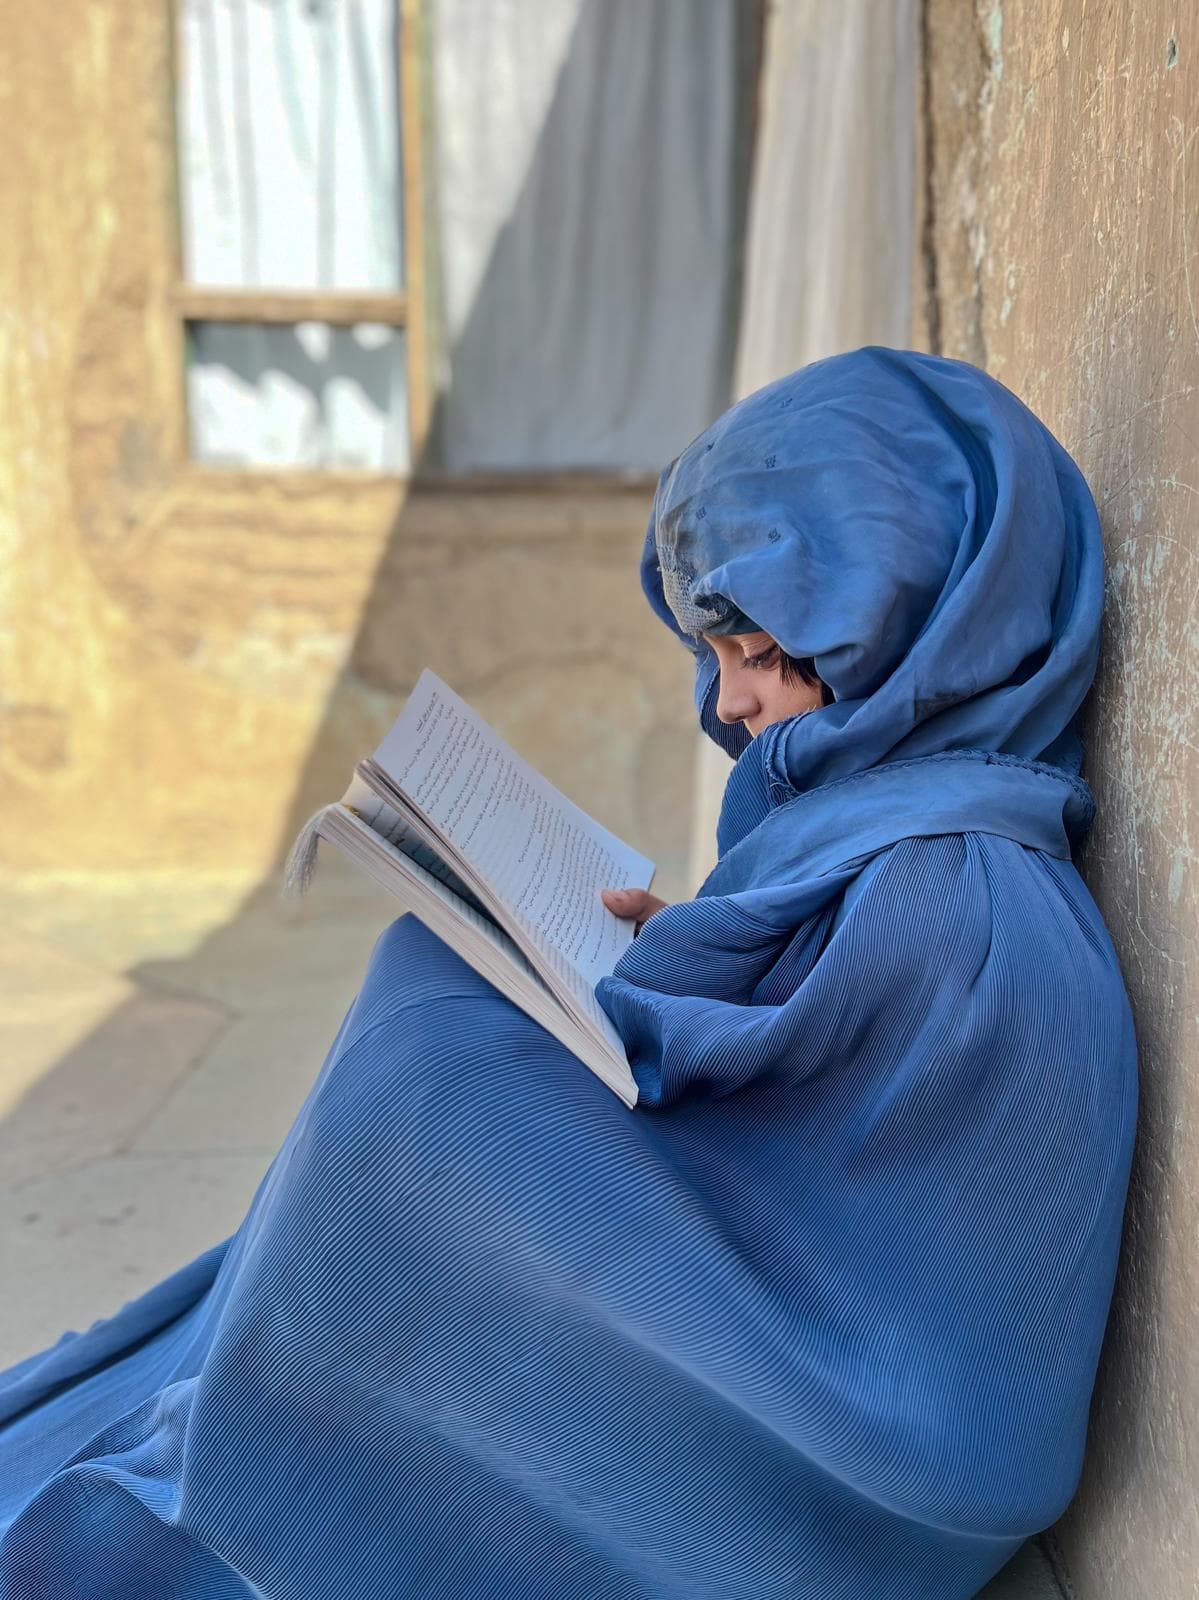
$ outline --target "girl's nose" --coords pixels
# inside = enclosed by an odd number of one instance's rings
[[[743,721],[756,715],[761,709],[759,698],[745,671],[722,667],[716,710],[717,718],[726,725]]]

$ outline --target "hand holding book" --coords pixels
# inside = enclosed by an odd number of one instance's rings
[[[601,896],[604,904],[620,919],[633,921],[638,934],[647,921],[659,911],[666,908],[667,903],[644,889],[604,889]]]
[[[619,1035],[595,998],[595,983],[611,972],[643,921],[664,903],[647,894],[654,864],[603,828],[525,762],[441,680],[427,670],[374,756],[360,762],[342,801],[324,808],[306,824],[289,858],[284,892],[303,888],[310,874],[318,836],[335,843],[500,991],[565,1044],[630,1106],[638,1090]],[[624,890],[634,897],[618,907],[607,898]]]

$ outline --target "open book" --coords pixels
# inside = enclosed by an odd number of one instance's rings
[[[337,845],[489,981],[575,1054],[631,1107],[638,1091],[620,1037],[594,996],[595,983],[611,971],[633,937],[632,923],[616,918],[598,898],[602,888],[648,888],[654,864],[615,837],[564,796],[517,754],[435,674],[425,670],[398,719],[373,756],[361,762],[342,800],[323,809],[305,826],[289,858],[284,892],[302,891],[311,873],[318,836]]]

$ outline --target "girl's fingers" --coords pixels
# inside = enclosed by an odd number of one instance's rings
[[[649,918],[665,907],[666,902],[642,889],[627,890],[605,890],[600,893],[606,906],[617,916],[623,919],[636,921],[638,931]]]
[[[625,890],[602,890],[601,897],[606,906],[618,916],[631,917],[638,911],[644,892]]]

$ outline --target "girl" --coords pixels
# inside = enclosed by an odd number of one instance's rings
[[[735,758],[718,830],[719,863],[692,903],[623,903],[645,925],[599,996],[625,1040],[642,1098],[633,1112],[410,917],[385,932],[320,1078],[236,1236],[120,1314],[13,1370],[0,1386],[0,1594],[9,1600],[94,1596],[296,1600],[401,1597],[621,1600],[965,1600],[1072,1496],[1117,1254],[1135,1115],[1135,1045],[1122,975],[1099,913],[1070,859],[1093,815],[1074,723],[1096,667],[1103,580],[1097,513],[1078,470],[1041,424],[1005,389],[969,365],[869,348],[798,372],[735,405],[661,475],[642,564],[650,604],[695,654],[700,722]]]

